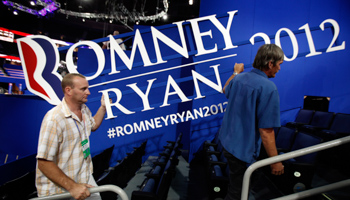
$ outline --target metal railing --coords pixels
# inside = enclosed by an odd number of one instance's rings
[[[253,172],[257,169],[261,167],[293,158],[312,153],[327,149],[345,144],[350,142],[350,136],[337,139],[327,142],[316,145],[291,152],[276,156],[265,159],[257,162],[248,167],[244,175],[243,182],[241,200],[247,200],[248,198],[249,186],[250,178]],[[324,186],[301,192],[283,197],[278,199],[298,199],[302,198],[316,194],[334,189],[341,187],[346,187],[344,186],[350,185],[350,179],[345,181],[341,181],[337,183]]]
[[[120,196],[122,200],[129,200],[128,196],[127,195],[124,190],[123,191],[120,187],[113,185],[102,185],[104,186],[92,187],[94,188],[89,188],[90,193],[104,192],[109,191],[117,193]],[[69,192],[64,193],[58,194],[57,194],[49,196],[33,198],[29,200],[52,200],[68,198],[72,197]]]

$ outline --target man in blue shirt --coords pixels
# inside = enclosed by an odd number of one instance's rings
[[[274,44],[265,44],[259,48],[253,64],[254,69],[249,72],[240,74],[245,69],[242,63],[234,65],[234,73],[227,81],[223,89],[223,91],[228,99],[228,103],[219,134],[219,138],[224,148],[224,154],[228,161],[230,172],[230,182],[227,195],[224,200],[240,199],[242,186],[243,177],[248,165],[256,161],[259,155],[261,144],[262,143],[269,157],[278,155],[275,143],[274,127],[280,127],[280,120],[279,95],[276,85],[267,78],[273,78],[279,70],[284,58],[284,54],[281,48]],[[281,162],[270,164],[272,174],[276,175],[280,175],[284,173],[284,167]]]

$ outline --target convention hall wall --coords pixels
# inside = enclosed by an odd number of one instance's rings
[[[179,133],[183,133],[183,148],[188,151],[188,161],[192,160],[195,154],[200,148],[204,140],[213,138],[220,126],[227,100],[220,91],[233,70],[234,63],[245,63],[245,71],[250,71],[257,50],[263,43],[277,43],[284,51],[286,56],[280,71],[272,81],[276,83],[280,94],[281,124],[292,121],[303,104],[304,96],[321,96],[330,98],[329,111],[333,112],[350,113],[349,67],[347,63],[349,52],[347,45],[350,34],[350,15],[348,11],[350,2],[343,0],[307,0],[283,1],[275,0],[263,1],[251,0],[241,1],[221,0],[215,1],[201,0],[200,17],[175,24],[171,24],[159,27],[136,27],[134,32],[118,35],[124,39],[133,38],[134,45],[124,52],[117,51],[101,50],[86,48],[79,48],[76,70],[90,78],[89,82],[91,95],[87,104],[94,114],[99,107],[102,94],[113,100],[108,106],[108,112],[102,126],[91,137],[91,149],[93,154],[115,144],[112,163],[124,157],[135,146],[147,140],[147,155],[156,155],[168,140],[174,140]],[[40,97],[15,97],[1,96],[1,104],[14,107],[1,106],[0,110],[3,116],[1,122],[0,151],[23,156],[35,153],[41,119],[52,106]],[[100,43],[110,38],[102,38],[91,42]],[[60,47],[59,52],[65,52],[69,49]],[[66,60],[57,56],[52,59]],[[97,66],[104,60],[102,67]],[[80,45],[90,46],[84,42]]]

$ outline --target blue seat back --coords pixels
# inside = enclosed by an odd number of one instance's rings
[[[295,122],[299,123],[308,124],[310,123],[314,114],[314,111],[312,110],[301,109],[298,114],[295,120]]]
[[[346,133],[350,134],[350,114],[337,113],[334,117],[334,119],[330,128],[330,130],[335,131],[341,133]]]
[[[156,183],[155,179],[151,178],[149,179],[148,179],[144,186],[143,185],[142,191],[147,192],[153,193],[155,189],[155,185]]]
[[[322,142],[322,139],[313,135],[302,132],[299,132],[296,136],[295,140],[291,149],[291,151],[293,151],[308,147],[319,144]],[[316,162],[317,152],[315,153],[313,153],[298,157],[294,158],[297,162],[313,164]]]
[[[317,127],[324,128],[324,129],[328,129],[330,126],[332,122],[334,115],[334,113],[332,112],[330,112],[316,111],[313,117],[310,125]]]
[[[295,129],[286,127],[281,127],[278,134],[276,138],[276,146],[278,149],[289,150],[290,150],[294,141],[296,134],[297,133]]]

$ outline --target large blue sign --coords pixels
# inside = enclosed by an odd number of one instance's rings
[[[233,1],[223,0],[217,1],[201,0],[201,17],[159,27],[143,27],[132,32],[116,36],[116,38],[133,38],[131,50],[123,51],[112,36],[92,41],[81,41],[69,47],[56,48],[50,44],[50,38],[33,36],[19,40],[23,68],[27,69],[26,84],[32,86],[32,92],[42,97],[52,104],[56,104],[61,97],[55,85],[61,79],[55,74],[56,64],[64,59],[70,72],[78,72],[84,74],[89,81],[91,94],[88,104],[93,113],[98,109],[101,95],[105,97],[107,108],[106,117],[97,134],[93,134],[91,140],[92,151],[100,151],[114,144],[116,148],[114,154],[115,160],[122,158],[130,151],[133,144],[148,140],[147,155],[157,154],[167,140],[174,140],[179,132],[183,132],[184,149],[189,151],[189,160],[191,160],[204,141],[213,137],[219,128],[227,102],[221,91],[223,85],[232,73],[235,62],[245,63],[245,71],[250,71],[257,49],[264,43],[274,43],[281,47],[285,53],[285,60],[280,71],[274,79],[280,94],[282,124],[293,119],[303,104],[304,95],[331,97],[329,111],[335,112],[350,113],[350,90],[348,90],[350,69],[346,64],[346,59],[349,54],[347,43],[349,32],[350,15],[348,11],[350,3],[344,0],[305,1]],[[111,45],[109,50],[102,50],[99,43],[109,40]],[[32,62],[33,58],[23,48],[35,55],[42,55],[36,59],[40,66]],[[28,65],[33,65],[37,67],[28,69]],[[59,57],[63,52],[66,57]],[[38,133],[32,133],[37,137]]]

